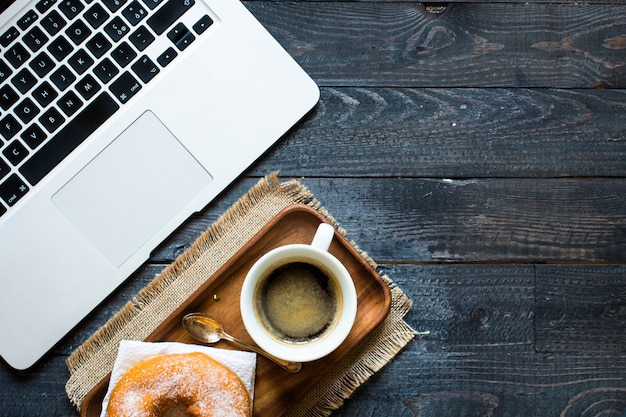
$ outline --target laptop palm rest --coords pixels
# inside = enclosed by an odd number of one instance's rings
[[[190,154],[176,138],[151,111],[147,111],[110,144],[51,198],[64,215],[103,255],[114,266],[120,266],[167,223],[177,216],[192,199],[212,181],[212,177]]]

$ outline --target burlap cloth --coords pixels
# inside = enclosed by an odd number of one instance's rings
[[[70,377],[66,385],[67,396],[78,409],[89,391],[111,372],[120,340],[124,339],[143,340],[151,333],[210,276],[232,256],[271,219],[287,206],[294,204],[306,204],[316,209],[345,236],[345,232],[304,186],[296,180],[280,182],[277,175],[273,173],[262,179],[200,236],[193,245],[169,266],[101,328],[71,354],[67,361]],[[392,301],[390,314],[376,330],[356,348],[298,404],[288,413],[288,417],[315,416],[327,416],[341,405],[358,387],[399,353],[401,349],[413,339],[416,333],[403,319],[413,303],[388,277],[384,276],[391,289]],[[360,250],[363,257],[376,269],[375,262]]]

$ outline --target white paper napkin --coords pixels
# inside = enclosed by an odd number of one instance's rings
[[[111,375],[110,383],[103,401],[101,417],[106,417],[106,410],[111,391],[117,382],[133,365],[142,360],[158,354],[201,352],[205,353],[234,371],[243,381],[253,400],[256,364],[256,354],[251,352],[219,349],[204,346],[171,342],[146,342],[123,340],[120,344],[117,357]]]

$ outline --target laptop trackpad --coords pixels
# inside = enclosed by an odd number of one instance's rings
[[[190,154],[152,112],[148,111],[141,116],[52,197],[53,202],[64,214],[100,251],[116,267],[121,265],[167,223],[205,187],[212,181],[212,177]]]

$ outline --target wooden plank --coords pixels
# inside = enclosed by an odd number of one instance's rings
[[[558,87],[577,88],[600,87],[618,88],[626,86],[626,5],[558,4],[534,3],[530,4],[456,3],[448,6],[445,12],[438,15],[428,13],[416,3],[288,2],[253,2],[244,3],[312,77],[322,86],[500,87]]]
[[[442,13],[446,11],[447,6],[456,4],[457,3],[484,3],[484,0],[450,0],[443,2],[423,2],[424,7],[432,13]],[[589,0],[584,2],[587,4],[610,5],[623,5],[625,4],[624,0]],[[545,0],[531,0],[527,2],[522,0],[492,0],[488,3],[504,3],[508,4],[513,3],[545,3]],[[550,0],[550,3],[569,4],[581,4],[576,0]],[[393,0],[378,0],[381,1],[395,1]],[[306,0],[298,0],[301,1],[308,1]],[[365,1],[372,1],[370,0],[362,0]]]
[[[589,266],[575,265],[569,266],[537,265],[537,309],[536,326],[537,350],[544,352],[578,352],[582,351],[623,353],[626,340],[626,265],[605,265]]]
[[[414,303],[405,319],[417,332],[429,332],[417,344],[422,352],[462,352],[476,350],[522,352],[534,352],[534,346],[535,274],[533,265],[446,265],[438,264],[430,265],[382,264],[379,269],[396,283]]]
[[[525,353],[512,355],[506,352],[499,352],[474,350],[469,352],[423,352],[419,348],[422,342],[418,340],[353,395],[332,417],[363,416],[407,416],[420,417],[449,416],[483,416],[506,417],[549,416],[573,417],[588,416],[621,416],[626,400],[626,377],[626,357],[622,355],[556,355]]]
[[[485,0],[450,0],[448,1],[437,1],[415,2],[415,7],[422,7],[426,12],[434,14],[440,14],[445,12],[449,7],[457,3],[485,3]],[[625,0],[589,0],[584,3],[589,4],[621,5],[626,4]],[[527,1],[521,0],[493,0],[488,3],[494,4],[499,3],[504,3],[508,4],[513,3],[545,3],[545,0],[531,0]],[[550,3],[554,3],[575,4],[580,3],[576,0],[551,0]],[[397,3],[397,0],[349,0],[356,2],[386,2]],[[314,1],[312,2],[334,1],[338,1],[336,0],[296,0],[299,2]],[[245,0],[249,2],[258,1],[268,1],[266,0]],[[294,0],[272,0],[275,1],[282,1],[289,2]]]
[[[306,178],[301,180],[349,233],[349,238],[364,248],[376,261],[419,262],[455,261],[460,262],[506,262],[591,261],[622,262],[626,257],[626,178],[502,179],[472,179],[468,180],[401,178]],[[166,262],[194,241],[210,224],[210,219],[219,215],[258,180],[251,178],[240,181],[215,204],[189,222],[159,248],[154,259]]]
[[[340,179],[312,180],[310,187],[328,209],[338,217],[346,229],[355,231],[354,240],[362,244],[375,259],[418,261],[508,261],[531,262],[554,261],[621,261],[626,259],[626,187],[625,179],[546,179],[424,180],[415,179],[354,181]]]
[[[400,177],[433,177],[438,178],[605,176],[626,176],[626,90],[488,89],[327,88],[322,88],[321,100],[315,111],[287,136],[258,164],[249,173],[260,176],[278,168],[284,176]]]

